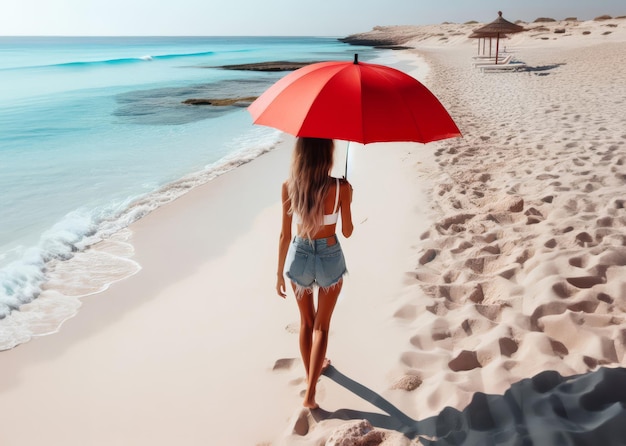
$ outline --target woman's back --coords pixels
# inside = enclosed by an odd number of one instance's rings
[[[338,178],[328,177],[329,182],[329,186],[324,197],[323,212],[323,225],[316,233],[312,235],[311,239],[327,238],[335,234],[336,230],[336,225],[339,219],[339,215],[341,210],[341,206],[342,198],[345,198],[345,190],[349,189],[349,183],[344,180],[339,180]],[[304,238],[307,236],[301,233],[300,228],[300,217],[296,214],[294,219],[298,227],[296,234]],[[352,225],[351,221],[347,222],[342,220],[342,225],[348,224],[350,228],[349,234],[346,235],[346,231],[344,228],[343,233],[348,238],[352,231]]]

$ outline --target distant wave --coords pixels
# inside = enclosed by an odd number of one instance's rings
[[[0,71],[52,68],[75,68],[82,67],[86,68],[90,67],[109,66],[148,62],[156,60],[167,60],[180,58],[181,59],[194,57],[207,56],[215,54],[216,53],[212,51],[203,52],[176,54],[156,55],[157,56],[145,55],[139,57],[121,58],[91,61],[76,61],[54,64],[25,66],[0,69]]]

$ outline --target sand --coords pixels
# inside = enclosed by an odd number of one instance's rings
[[[297,345],[298,313],[292,296],[283,302],[274,292],[277,239],[280,226],[279,186],[286,176],[293,137],[287,136],[278,148],[158,209],[128,228],[139,272],[100,293],[84,298],[82,308],[56,334],[40,337],[0,354],[0,444],[7,445],[215,444],[274,445],[621,444],[626,436],[625,386],[626,252],[626,168],[626,67],[619,62],[626,49],[626,20],[557,23],[506,39],[507,50],[528,66],[524,71],[485,74],[471,66],[477,43],[466,37],[475,25],[385,28],[413,49],[396,52],[408,63],[423,57],[430,67],[422,82],[444,103],[465,137],[424,145],[411,143],[351,145],[349,179],[354,187],[354,236],[342,241],[350,271],[333,317],[328,354],[333,364],[317,386],[321,410],[309,411],[300,407],[304,376]]]

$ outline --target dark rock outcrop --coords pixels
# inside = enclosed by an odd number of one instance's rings
[[[260,71],[266,72],[293,71],[315,62],[301,62],[279,61],[271,61],[267,62],[263,62],[231,65],[227,65],[216,67],[210,67],[213,68],[219,68],[231,70]]]
[[[253,102],[257,97],[242,97],[240,98],[223,98],[219,99],[205,98],[192,98],[182,101],[183,104],[190,105],[202,105],[225,106],[246,106]]]

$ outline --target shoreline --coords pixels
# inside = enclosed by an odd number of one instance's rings
[[[9,350],[38,337],[57,334],[64,323],[78,314],[83,299],[104,292],[113,284],[131,277],[141,269],[141,265],[133,260],[134,250],[129,241],[129,227],[154,211],[180,198],[195,188],[204,186],[217,178],[275,149],[280,142],[280,134],[276,130],[276,136],[263,143],[228,155],[214,163],[210,168],[190,173],[132,201],[123,209],[101,220],[95,233],[91,235],[86,234],[65,249],[69,251],[59,259],[54,258],[42,263],[48,277],[40,284],[41,290],[39,295],[0,320],[4,336],[0,341],[0,353]],[[72,250],[71,258],[65,258]]]

